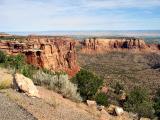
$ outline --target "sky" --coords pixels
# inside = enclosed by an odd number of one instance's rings
[[[0,0],[0,32],[17,31],[68,31],[95,30],[156,30],[160,29],[160,0]]]

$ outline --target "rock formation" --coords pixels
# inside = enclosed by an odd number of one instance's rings
[[[138,52],[141,51],[149,51],[160,50],[160,45],[149,45],[144,42],[144,40],[136,38],[87,38],[89,39],[85,39],[82,43],[81,41],[82,47],[82,52],[84,53],[88,53],[92,54],[97,53],[102,53],[112,51],[121,51],[130,50]]]
[[[1,41],[0,44],[0,49],[4,51],[9,54],[13,55],[21,53],[25,54],[27,63],[31,64],[37,67],[45,68],[49,70],[56,71],[64,71],[68,73],[70,75],[68,76],[73,76],[75,74],[79,71],[79,67],[76,61],[77,57],[76,59],[75,43],[74,39],[67,37],[58,37],[32,36],[28,36],[23,42],[13,41]]]
[[[13,36],[13,35],[5,33],[6,32],[0,32],[0,36],[1,38],[5,37],[9,37]]]
[[[32,80],[28,78],[27,78],[21,74],[15,74],[15,77],[13,81],[16,88],[17,89],[21,90],[22,91],[28,95],[28,96],[39,97],[39,94],[37,89],[35,85],[34,85]]]

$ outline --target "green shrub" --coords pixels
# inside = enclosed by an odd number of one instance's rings
[[[63,95],[64,97],[69,98],[74,101],[81,101],[81,98],[78,92],[77,91],[77,86],[71,82],[69,81],[68,76],[67,74],[55,74],[53,75],[47,74],[42,71],[38,71],[34,76],[33,74],[33,79],[34,83],[38,85],[42,85],[46,86],[50,89],[55,91]]]
[[[28,64],[21,66],[19,70],[20,73],[29,78],[32,78],[33,74],[38,70],[33,66]]]
[[[4,52],[0,51],[0,63],[4,63],[6,58],[6,56]]]
[[[19,72],[23,74],[23,75],[27,77],[32,78],[33,73],[37,70],[34,66],[30,65],[25,62],[25,56],[21,54],[15,55],[7,56],[2,52],[0,50],[0,62],[2,66],[2,67],[15,69]]]
[[[158,89],[157,92],[155,99],[154,110],[155,108],[155,113],[160,119],[160,89]]]
[[[120,91],[123,90],[124,90],[124,89],[123,85],[118,82],[116,82],[115,86],[113,88],[115,89],[115,93],[118,94],[120,94]]]
[[[80,72],[79,71],[73,79],[72,79],[74,83],[76,83],[78,85],[78,89],[80,93],[80,94],[83,98],[83,100],[85,100],[90,99],[90,100],[94,99],[96,93],[100,87],[101,85],[102,87],[103,82],[104,81],[92,73],[83,69],[81,69]]]
[[[98,93],[95,98],[95,99],[97,103],[97,104],[101,105],[108,106],[108,98],[106,94],[104,93]]]
[[[25,63],[26,65],[25,60],[25,59],[24,55],[18,54],[20,55],[12,56],[7,56],[5,61],[5,65],[6,67],[10,67],[16,69],[20,69],[20,67],[22,67]]]
[[[142,117],[147,117],[152,118],[154,114],[153,103],[149,100],[149,96],[147,92],[146,91],[146,90],[138,88],[136,88],[132,91],[131,91],[126,102],[124,104],[125,110],[130,111],[135,113],[139,113],[137,114],[141,117],[144,116]]]

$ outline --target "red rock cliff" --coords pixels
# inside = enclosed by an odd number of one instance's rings
[[[77,58],[75,48],[75,42],[72,38],[66,37],[51,37],[29,36],[22,42],[24,43],[20,43],[17,41],[10,41],[2,43],[2,41],[0,44],[2,45],[3,43],[3,49],[1,46],[0,49],[4,50],[8,53],[11,54],[15,54],[22,53],[26,55],[26,60],[28,63],[38,67],[45,68],[54,71],[65,71],[71,76],[75,75],[79,70],[79,67],[77,63]]]
[[[112,51],[126,51],[130,50],[138,52],[141,51],[152,51],[157,50],[159,49],[158,45],[150,45],[150,46],[145,43],[144,40],[136,38],[112,38],[114,39],[110,38],[88,38],[90,39],[85,39],[82,43],[82,52],[85,53],[92,53],[90,54],[98,53],[102,53]]]

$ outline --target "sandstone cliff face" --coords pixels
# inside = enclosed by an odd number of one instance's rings
[[[56,71],[65,71],[71,76],[75,75],[79,70],[79,67],[77,63],[77,58],[75,48],[75,41],[72,39],[68,37],[44,37],[34,36],[30,36],[26,38],[23,43],[19,43],[18,41],[7,41],[3,43],[1,41],[0,45],[4,44],[3,45],[3,47],[0,47],[0,49],[5,51],[9,54],[13,54],[11,55],[22,53],[26,55],[26,60],[28,63],[38,67],[45,68],[49,70]]]
[[[47,38],[37,38],[30,37],[32,38],[28,38],[28,41],[34,41],[34,46],[30,47],[36,51],[37,52],[34,52],[30,50],[25,52],[25,53],[27,57],[27,62],[34,65],[41,67],[46,68],[50,70],[56,71],[60,70],[65,71],[71,76],[72,76],[79,71],[79,67],[76,62],[76,57],[75,44],[74,40],[68,38],[60,37],[54,37],[49,39]]]
[[[124,51],[129,50],[137,52],[144,51],[152,51],[154,49],[159,49],[158,45],[152,45],[150,46],[145,43],[144,40],[143,40],[136,38],[121,38],[113,39],[107,38],[109,39],[103,38],[88,38],[90,39],[85,39],[82,43],[82,52],[84,53],[88,53],[92,54],[97,53],[102,53],[112,51]]]

